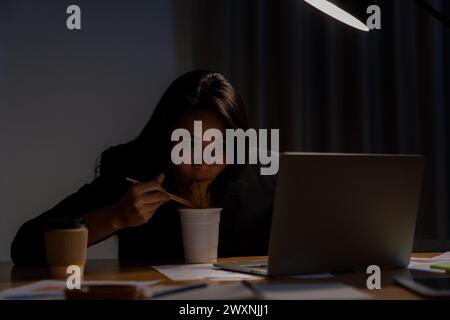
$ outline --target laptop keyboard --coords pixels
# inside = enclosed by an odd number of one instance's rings
[[[254,269],[267,269],[267,266],[269,265],[265,264],[259,264],[257,265],[249,265],[245,266],[245,268]]]

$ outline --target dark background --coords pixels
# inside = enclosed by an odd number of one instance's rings
[[[106,147],[124,142],[136,136],[147,121],[162,92],[178,75],[195,68],[211,69],[224,73],[243,95],[254,127],[280,128],[282,151],[358,152],[375,153],[420,153],[426,156],[426,172],[416,238],[450,239],[450,208],[448,199],[450,182],[449,96],[450,80],[449,30],[408,0],[369,1],[381,7],[382,29],[364,33],[346,26],[319,12],[301,0],[163,0],[41,1],[19,0],[0,2],[0,140],[2,148],[0,155],[0,259],[9,259],[9,243],[21,223],[45,210],[92,178],[98,154]],[[68,31],[65,26],[66,7],[71,4],[80,5],[82,12],[82,31]],[[428,1],[450,18],[450,1]],[[97,252],[97,256],[109,250],[103,248]]]
[[[348,27],[319,12],[302,1],[294,0],[277,1],[265,0],[242,1],[238,0],[211,1],[195,0],[194,21],[194,65],[221,70],[235,83],[245,97],[255,126],[281,128],[281,150],[386,153],[418,153],[426,156],[426,171],[416,237],[450,239],[450,215],[449,198],[450,170],[449,107],[450,71],[449,30],[427,13],[408,0],[368,1],[381,7],[383,28],[366,33]],[[433,6],[450,18],[450,1],[427,1]],[[180,17],[186,10],[179,10]]]

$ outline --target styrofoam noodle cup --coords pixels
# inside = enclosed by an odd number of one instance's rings
[[[182,229],[185,258],[186,263],[213,263],[217,261],[220,215],[222,208],[207,208],[205,209],[179,209]]]
[[[184,247],[185,257],[185,262],[194,264],[197,263],[216,263],[217,261],[217,255],[218,247],[198,247],[194,246],[192,247],[186,246]]]

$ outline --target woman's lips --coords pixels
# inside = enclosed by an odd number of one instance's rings
[[[205,165],[194,165],[194,177],[193,177],[195,181],[200,181],[211,180],[213,173],[213,172],[210,167],[211,166]]]
[[[200,172],[208,172],[210,170],[210,166],[209,166],[205,164],[201,164],[199,165],[194,165],[194,170]]]

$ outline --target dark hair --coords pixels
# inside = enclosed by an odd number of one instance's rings
[[[136,139],[128,143],[111,148],[102,153],[100,165],[100,175],[114,170],[114,174],[132,174],[136,177],[148,178],[162,171],[166,171],[168,167],[168,160],[167,156],[169,152],[171,134],[180,118],[187,113],[195,109],[204,109],[216,112],[224,121],[226,128],[241,128],[246,130],[248,126],[246,112],[240,95],[221,73],[202,70],[195,70],[187,73],[179,77],[168,87],[156,107],[149,121]]]

